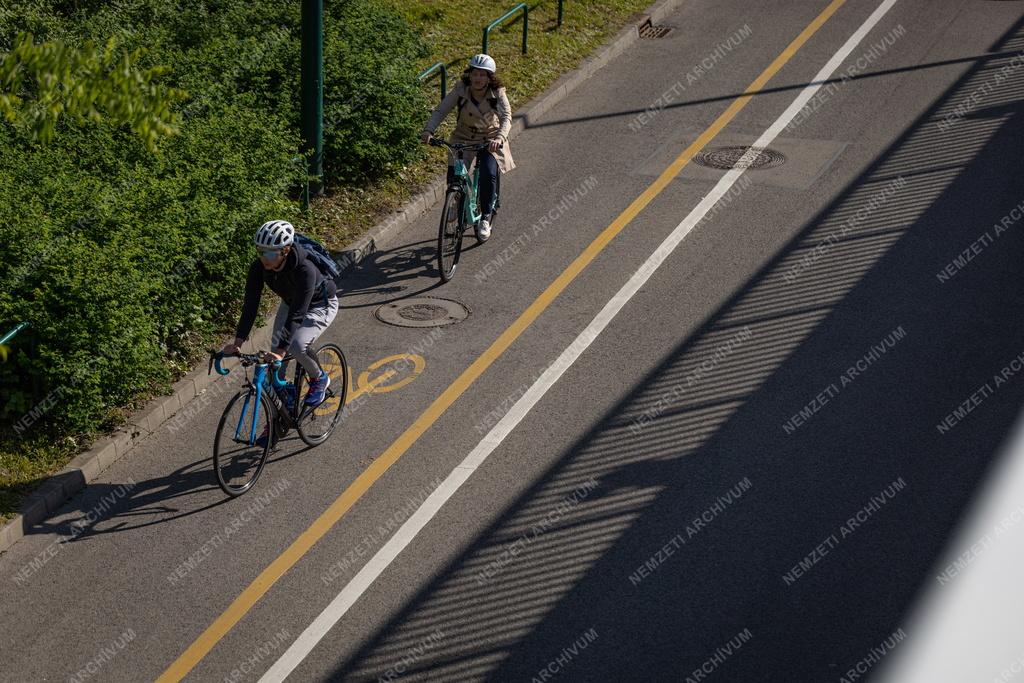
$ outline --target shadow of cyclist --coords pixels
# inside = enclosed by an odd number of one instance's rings
[[[422,294],[435,288],[439,283],[436,267],[436,243],[433,239],[405,244],[373,253],[338,281],[340,309],[351,309],[375,306]],[[416,280],[425,276],[430,279],[416,289]]]

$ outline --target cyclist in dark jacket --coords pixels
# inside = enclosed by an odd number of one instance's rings
[[[260,252],[260,258],[251,264],[247,279],[242,313],[236,329],[236,339],[221,350],[225,354],[234,354],[248,337],[257,314],[259,301],[265,285],[282,298],[283,303],[278,310],[273,329],[272,357],[280,360],[289,351],[303,367],[310,379],[310,387],[303,404],[317,407],[323,401],[331,379],[310,352],[313,343],[332,322],[339,311],[335,283],[324,276],[295,240],[295,229],[287,221],[270,221],[261,226],[255,237],[255,243]],[[295,401],[294,386],[289,385],[285,395],[289,405]]]

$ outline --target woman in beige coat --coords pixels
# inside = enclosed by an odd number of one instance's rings
[[[499,171],[504,174],[515,167],[507,141],[513,118],[504,86],[495,74],[496,68],[494,60],[489,55],[479,54],[472,58],[461,79],[433,112],[423,131],[422,140],[428,144],[434,131],[453,107],[457,107],[457,125],[449,141],[453,144],[490,142],[489,147],[477,153],[476,161],[480,168],[478,200],[484,214],[479,229],[481,238],[486,239],[490,233],[491,213]],[[448,174],[449,185],[454,179],[454,168],[449,163]]]

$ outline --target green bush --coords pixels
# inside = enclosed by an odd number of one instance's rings
[[[400,17],[372,3],[328,3],[331,12],[325,18],[325,111],[324,115],[325,167],[329,177],[345,181],[357,181],[381,176],[398,170],[419,152],[418,133],[424,123],[423,114],[428,105],[418,81],[416,67],[418,61],[429,54],[428,48]]]
[[[166,141],[160,157],[151,157],[130,133],[97,127],[87,131],[61,131],[57,144],[48,147],[0,146],[0,164],[5,170],[0,189],[0,213],[6,220],[1,229],[9,253],[0,269],[0,320],[31,320],[32,327],[6,363],[0,364],[0,385],[8,399],[0,419],[10,425],[57,386],[63,402],[51,411],[47,420],[60,429],[86,430],[106,424],[110,406],[126,405],[135,395],[151,393],[172,379],[167,360],[181,364],[235,315],[240,281],[253,254],[249,245],[252,229],[268,215],[292,215],[296,208],[283,200],[284,191],[298,176],[292,158],[298,141],[282,122],[260,116],[251,104],[241,103],[214,117],[193,121],[179,136]],[[76,157],[78,168],[61,162]]]
[[[33,324],[10,344],[13,352],[0,368],[0,441],[24,430],[23,416],[56,392],[60,400],[34,416],[32,429],[58,433],[89,431],[116,423],[119,408],[159,391],[237,318],[243,276],[253,255],[252,230],[271,215],[302,221],[288,195],[300,182],[299,123],[300,3],[232,0],[119,0],[15,0],[0,29],[0,50],[9,48],[18,31],[31,31],[38,41],[61,40],[70,45],[117,36],[121,50],[146,49],[139,67],[170,66],[161,83],[192,95],[178,107],[182,117],[179,135],[163,139],[154,155],[129,129],[106,122],[59,121],[50,144],[33,144],[12,125],[0,122],[0,241],[6,248],[0,263],[0,334],[21,319]],[[402,21],[372,0],[327,3],[325,50],[325,157],[329,178],[357,181],[387,173],[417,155],[416,132],[424,105],[416,80],[415,62],[425,51],[422,42]]]

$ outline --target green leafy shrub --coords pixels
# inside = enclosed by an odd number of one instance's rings
[[[179,134],[160,140],[155,153],[126,126],[106,118],[55,120],[49,144],[35,144],[20,126],[0,121],[0,241],[6,248],[0,263],[0,334],[21,319],[33,324],[11,343],[12,354],[0,366],[0,440],[25,432],[80,433],[116,423],[119,408],[161,390],[236,318],[245,271],[252,258],[251,235],[256,226],[271,216],[303,221],[288,193],[300,182],[299,99],[300,29],[297,3],[232,0],[119,0],[14,0],[15,11],[0,29],[0,49],[10,50],[19,31],[32,32],[38,41],[60,41],[72,47],[114,38],[126,52],[144,48],[135,66],[150,70],[159,85],[187,91],[191,98],[178,104]],[[425,49],[416,34],[373,0],[328,3],[325,19],[325,156],[329,177],[357,181],[385,174],[418,153],[416,134],[423,105],[414,65]]]

